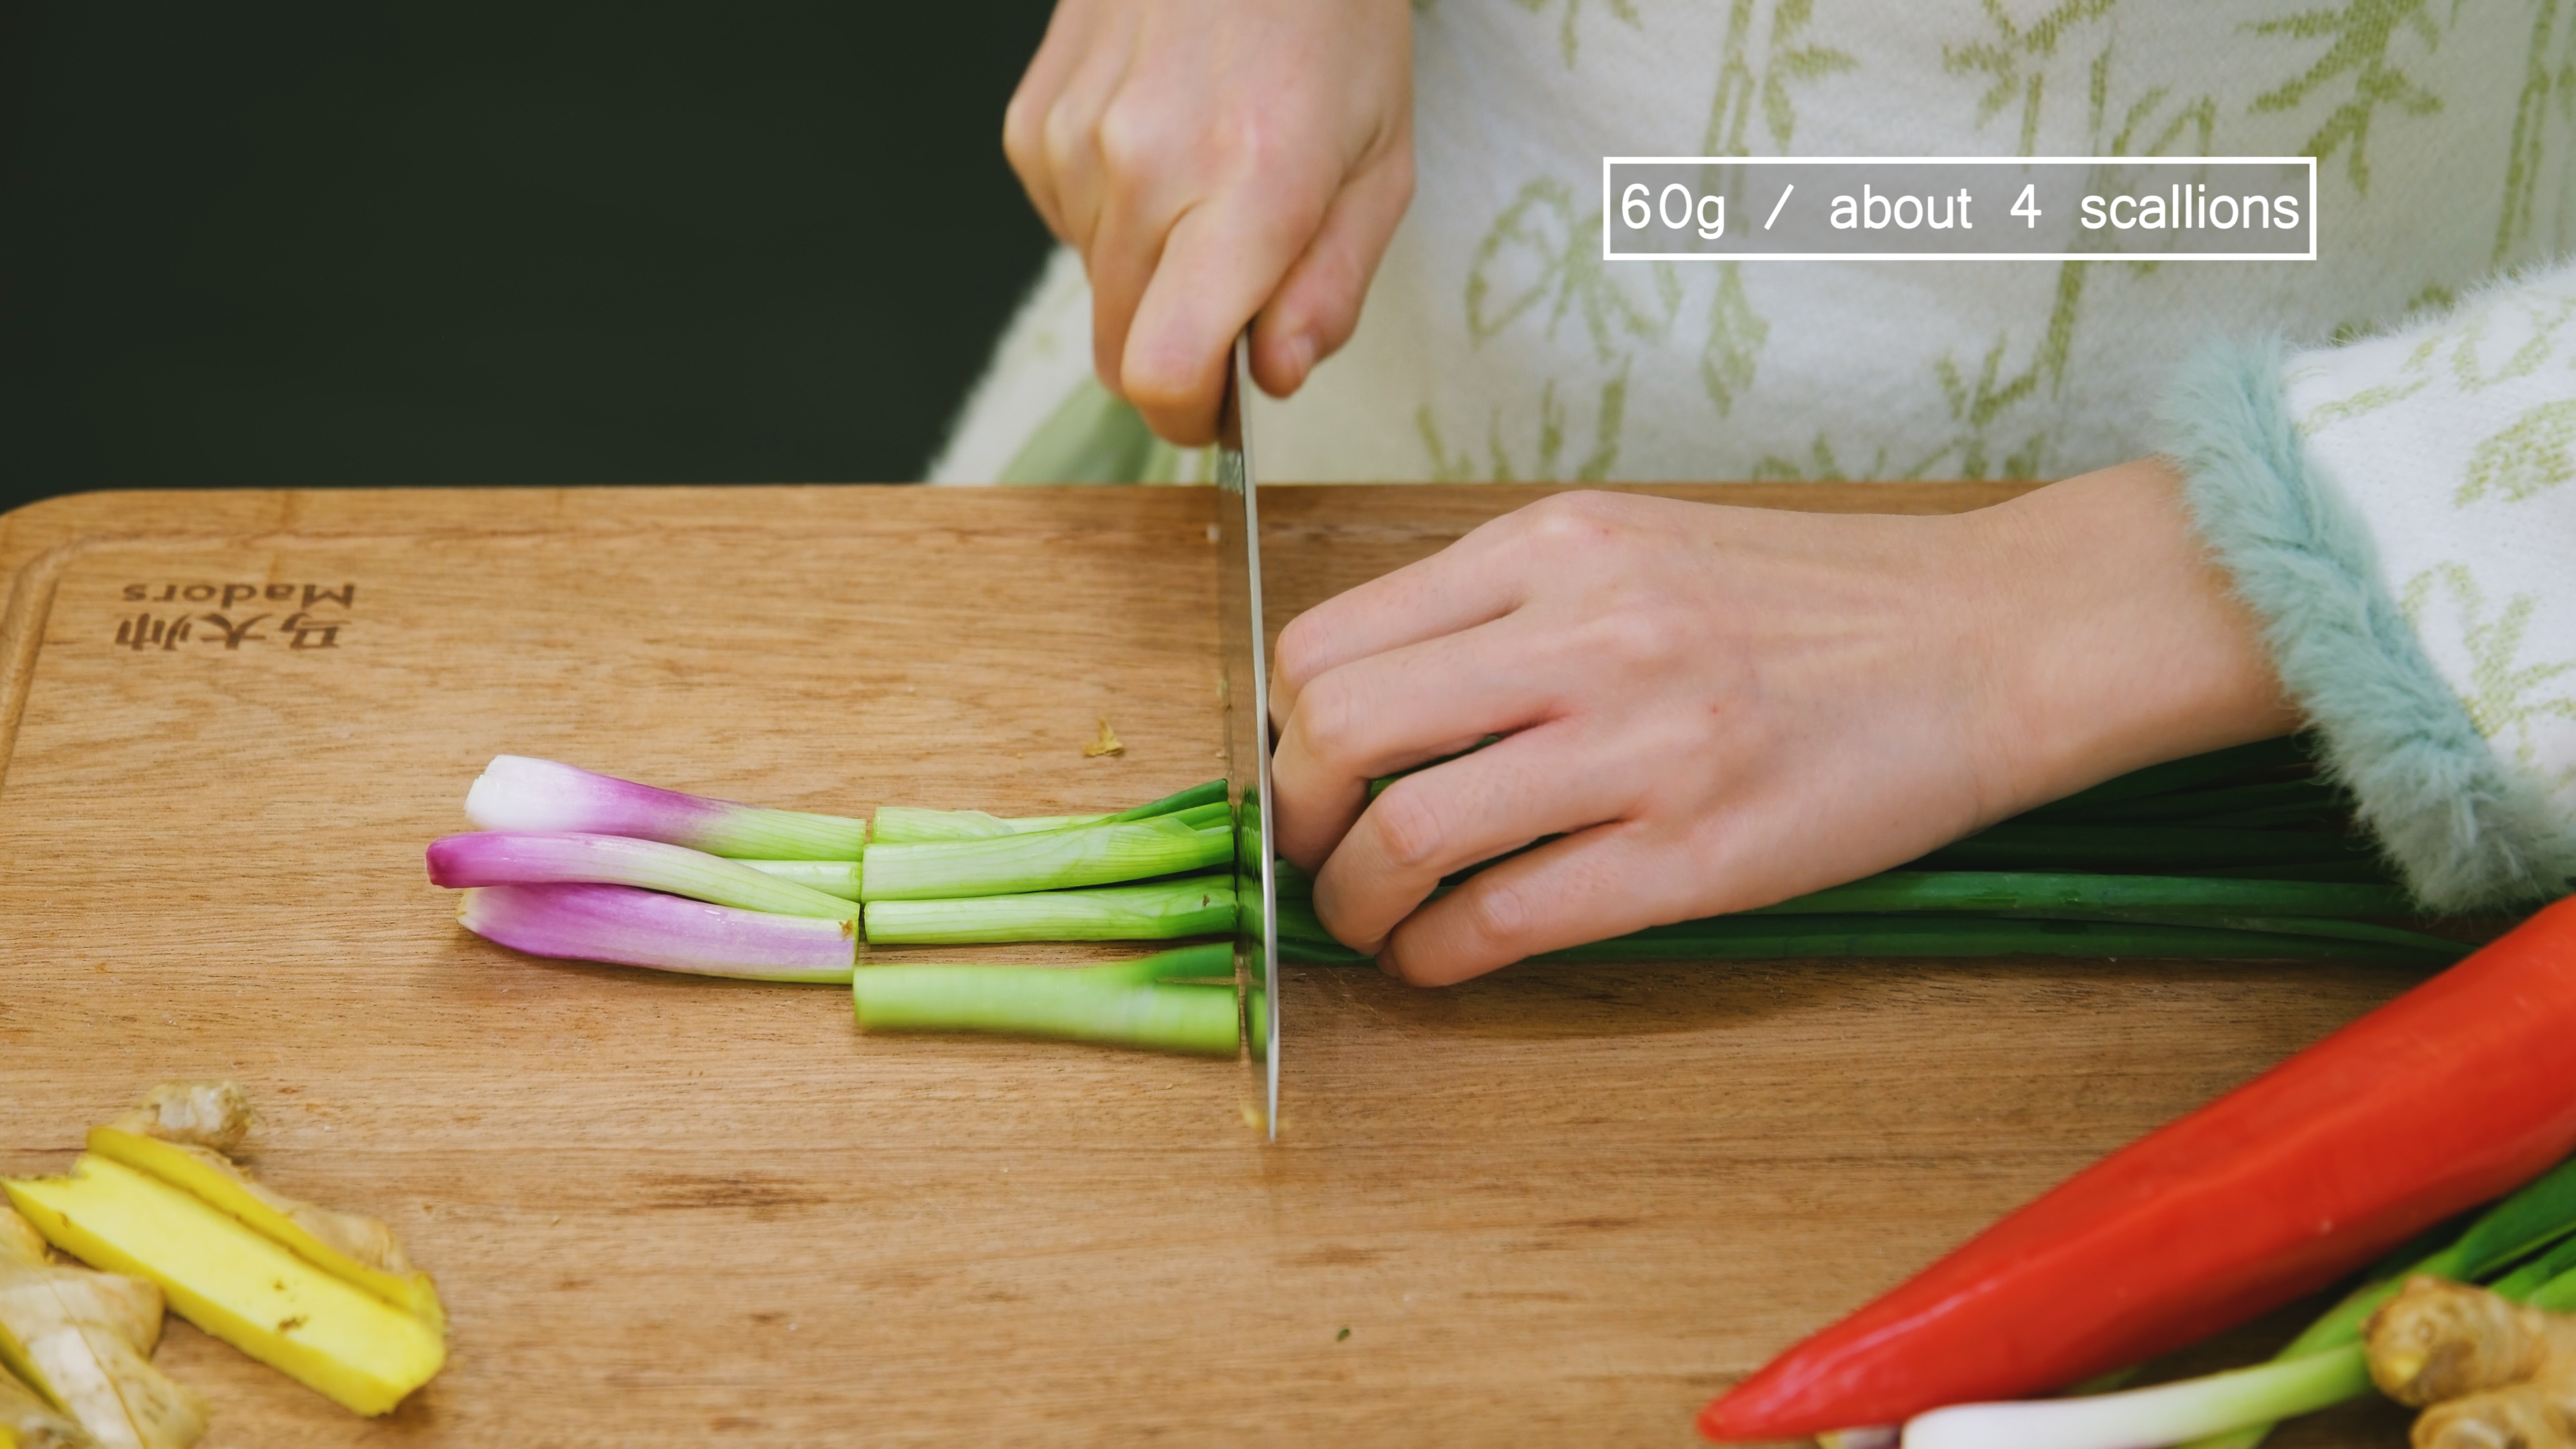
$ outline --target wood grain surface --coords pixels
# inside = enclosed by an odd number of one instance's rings
[[[449,1369],[387,1420],[364,1422],[179,1324],[160,1359],[215,1404],[212,1446],[1121,1443],[1684,1445],[1705,1397],[2098,1155],[2228,1088],[2410,985],[2407,972],[2366,966],[1956,962],[1525,968],[1436,993],[1348,970],[1292,973],[1281,1142],[1248,1127],[1241,1065],[1038,1043],[858,1035],[844,993],[537,961],[464,935],[420,861],[491,754],[530,753],[720,796],[857,814],[885,801],[1033,813],[1118,806],[1210,777],[1220,766],[1208,494],[1194,491],[814,488],[91,494],[0,518],[0,1172],[60,1171],[83,1132],[165,1077],[237,1077],[265,1112],[251,1158],[284,1191],[388,1218],[441,1284],[454,1322]],[[1273,619],[1433,549],[1535,489],[1265,489]],[[1933,512],[1996,501],[2001,484],[1655,490],[1764,506]],[[2281,1445],[2399,1445],[2402,1419],[2362,1409],[2300,1425]],[[1129,746],[1123,758],[1082,757],[1103,715]]]

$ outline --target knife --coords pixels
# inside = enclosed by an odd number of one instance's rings
[[[1259,511],[1246,405],[1251,389],[1248,329],[1236,339],[1219,417],[1213,537],[1218,541],[1219,624],[1222,644],[1225,753],[1230,799],[1236,807],[1236,974],[1262,1127],[1274,1142],[1278,1133],[1280,1014],[1277,974],[1276,884],[1273,824],[1264,806],[1271,787],[1271,737],[1261,577]]]

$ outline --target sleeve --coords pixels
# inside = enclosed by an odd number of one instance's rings
[[[2562,895],[2576,887],[2576,265],[2564,264],[2492,284],[2451,311],[2351,345],[2297,352],[2279,341],[2214,349],[2185,368],[2157,418],[2163,450],[2187,475],[2187,501],[2201,535],[2263,625],[2279,676],[2326,742],[2326,759],[2418,899],[2439,910],[2501,907]]]

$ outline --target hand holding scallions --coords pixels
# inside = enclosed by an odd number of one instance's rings
[[[2171,470],[2153,459],[2084,476],[1983,511],[1944,517],[1835,516],[1725,508],[1629,495],[1562,494],[1480,527],[1444,552],[1329,601],[1290,623],[1279,640],[1274,684],[1276,815],[1282,854],[1314,874],[1314,907],[1331,934],[1416,984],[1450,983],[1532,955],[1664,923],[1760,907],[1904,863],[1997,821],[2131,769],[2288,731],[2295,722],[2247,617],[2191,535]],[[1370,780],[1461,751],[1490,735],[1497,743],[1404,778],[1371,800]],[[1444,878],[1540,840],[1540,844],[1433,898]]]

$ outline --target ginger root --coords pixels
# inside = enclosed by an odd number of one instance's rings
[[[164,1083],[148,1091],[143,1102],[108,1125],[117,1130],[225,1153],[238,1149],[256,1120],[242,1087],[227,1080],[219,1083]]]
[[[444,1360],[444,1313],[429,1276],[413,1268],[383,1223],[302,1203],[259,1184],[223,1153],[241,1143],[252,1121],[246,1098],[234,1083],[157,1086],[138,1109],[88,1135],[88,1149],[66,1177],[0,1181],[0,1189],[47,1243],[90,1263],[145,1281],[133,1285],[151,1295],[148,1320],[157,1335],[162,1300],[200,1328],[364,1415],[383,1414],[438,1371]],[[162,1449],[163,1440],[112,1439],[84,1421],[102,1444]],[[6,1264],[0,1264],[0,1296],[6,1293]]]
[[[52,1262],[38,1233],[16,1213],[0,1206],[0,1367],[0,1421],[22,1444],[94,1446],[98,1449],[184,1449],[206,1432],[207,1408],[195,1394],[163,1375],[148,1358],[160,1335],[164,1299],[159,1288],[138,1279]]]
[[[253,1179],[226,1154],[238,1148],[256,1119],[240,1086],[230,1083],[171,1083],[155,1087],[140,1106],[89,1135],[89,1149],[149,1173],[177,1180],[217,1206],[241,1215],[237,1198],[246,1195],[322,1245],[365,1267],[397,1278],[417,1274],[388,1226],[377,1220],[333,1211],[288,1197]],[[184,1156],[206,1171],[191,1172],[174,1158]],[[215,1185],[208,1173],[227,1185]]]
[[[2576,1449],[2576,1318],[2521,1306],[2483,1289],[2418,1275],[2372,1316],[2364,1331],[2373,1382],[2394,1401],[2422,1409],[2410,1435],[2414,1449]]]

